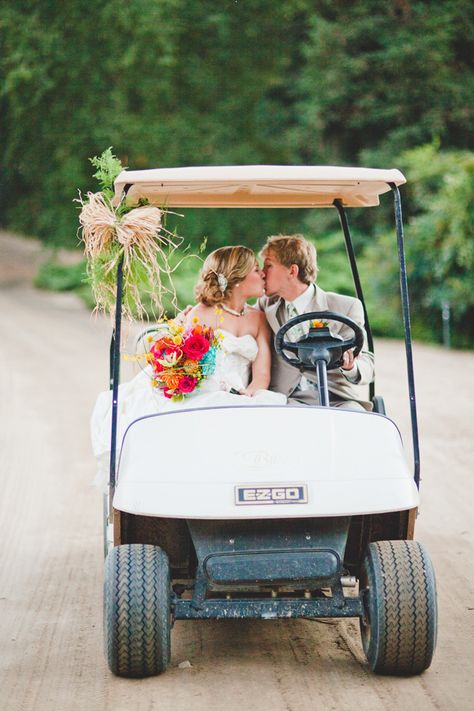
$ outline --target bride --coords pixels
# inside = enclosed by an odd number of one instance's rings
[[[218,353],[215,372],[204,381],[199,388],[179,403],[166,398],[160,390],[152,387],[151,366],[148,366],[131,381],[120,386],[118,401],[118,447],[128,425],[137,418],[156,413],[163,413],[182,408],[187,409],[221,406],[275,404],[286,404],[286,396],[268,391],[271,365],[270,333],[265,314],[247,303],[249,299],[261,297],[264,292],[264,279],[253,251],[243,246],[230,246],[217,249],[208,255],[201,270],[195,290],[197,304],[186,314],[184,327],[191,326],[195,318],[203,327],[209,326],[221,333],[222,347]],[[111,394],[109,390],[99,395],[92,415],[91,430],[94,453],[100,460],[110,452],[111,409]]]

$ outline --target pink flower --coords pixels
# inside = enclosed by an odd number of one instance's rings
[[[207,338],[199,333],[188,337],[182,348],[185,355],[190,359],[199,361],[207,352],[210,348],[210,344]]]
[[[189,393],[193,392],[195,388],[197,383],[197,379],[191,376],[183,376],[180,381],[177,390],[182,393]]]

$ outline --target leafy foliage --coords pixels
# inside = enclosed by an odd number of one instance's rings
[[[35,287],[57,291],[65,291],[80,290],[86,281],[86,262],[83,260],[77,264],[69,265],[58,263],[54,258],[42,264],[35,280]]]
[[[404,152],[400,159],[400,165],[412,180],[407,187],[407,199],[412,213],[406,221],[405,235],[414,335],[441,341],[441,312],[444,305],[449,305],[452,317],[453,344],[465,347],[474,341],[474,286],[472,276],[474,268],[474,154],[467,151],[441,151],[436,142]],[[393,230],[382,234],[366,248],[364,255],[364,270],[372,276],[368,284],[368,300],[375,314],[375,331],[384,335],[401,335],[401,324],[395,315],[399,313],[398,270],[395,248],[395,235]]]
[[[112,152],[112,147],[108,147],[101,155],[89,159],[93,166],[97,168],[97,172],[92,175],[99,182],[100,190],[108,200],[112,200],[114,193],[114,182],[117,177],[124,168],[121,162]]]
[[[472,69],[474,52],[474,10],[471,2],[460,0],[434,3],[430,0],[394,0],[384,3],[373,0],[352,3],[321,0],[314,3],[315,11],[309,20],[308,37],[303,49],[305,64],[298,79],[300,122],[294,131],[298,148],[305,146],[305,160],[309,162],[358,161],[374,165],[387,165],[408,148],[439,138],[445,146],[461,148],[473,142],[474,110],[474,81]],[[307,137],[310,130],[318,138],[308,143]]]
[[[418,317],[429,323],[432,319],[433,314],[439,314],[433,330],[439,332],[439,315],[444,304],[451,308],[455,330],[455,343],[466,346],[474,340],[474,289],[473,285],[474,263],[474,154],[466,151],[441,152],[434,143],[405,153],[401,160],[413,181],[411,196],[413,215],[408,224],[408,253],[411,267],[410,274],[413,294],[420,312]]]
[[[106,0],[102,3],[4,0],[0,22],[0,104],[3,140],[0,145],[0,214],[4,224],[58,245],[77,246],[77,210],[73,202],[78,187],[84,194],[91,187],[89,157],[113,144],[118,160],[137,169],[166,166],[254,163],[355,164],[403,168],[409,181],[403,192],[412,301],[416,304],[415,332],[437,337],[441,303],[450,302],[459,343],[474,342],[474,335],[464,324],[472,315],[474,288],[468,276],[472,267],[472,214],[468,205],[472,187],[474,79],[474,5],[466,0],[404,0],[344,2],[340,0],[258,0],[218,4],[211,0],[190,3],[184,0]],[[186,210],[178,230],[196,249],[206,235],[209,250],[227,243],[244,243],[257,248],[268,234],[302,232],[317,242],[321,265],[320,280],[324,287],[351,292],[342,246],[337,248],[337,221],[331,211],[251,210]],[[400,323],[396,313],[398,282],[389,254],[394,252],[391,203],[387,197],[379,210],[350,212],[364,284],[375,313],[374,321],[380,333],[397,335]],[[111,150],[104,162],[94,166],[105,190],[118,167]],[[167,226],[173,232],[174,217]]]

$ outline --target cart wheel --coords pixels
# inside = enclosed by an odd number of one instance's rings
[[[156,546],[139,544],[117,546],[108,553],[105,565],[104,600],[104,629],[105,651],[111,671],[119,676],[140,678],[159,674],[166,669],[170,658],[170,630],[171,624],[170,601],[170,576],[168,559],[165,552]]]
[[[380,674],[407,675],[419,674],[430,666],[436,644],[437,622],[437,610],[435,576],[431,562],[423,546],[414,541],[397,540],[377,542],[369,544],[363,564],[360,585],[364,601],[365,617],[360,622],[363,648],[372,671]]]

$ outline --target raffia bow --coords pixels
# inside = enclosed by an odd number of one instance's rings
[[[144,315],[146,311],[140,292],[140,281],[144,280],[147,284],[149,296],[154,306],[155,316],[161,317],[164,311],[163,298],[165,294],[172,305],[176,306],[176,294],[170,276],[173,270],[170,264],[170,257],[182,241],[163,227],[163,211],[156,207],[146,206],[134,208],[122,215],[115,210],[101,192],[96,193],[88,192],[86,201],[79,197],[79,202],[82,206],[79,218],[82,229],[82,238],[88,263],[88,273],[98,310],[113,314],[115,299],[115,271],[119,260],[123,255],[124,315],[130,318],[135,310],[138,315]]]

